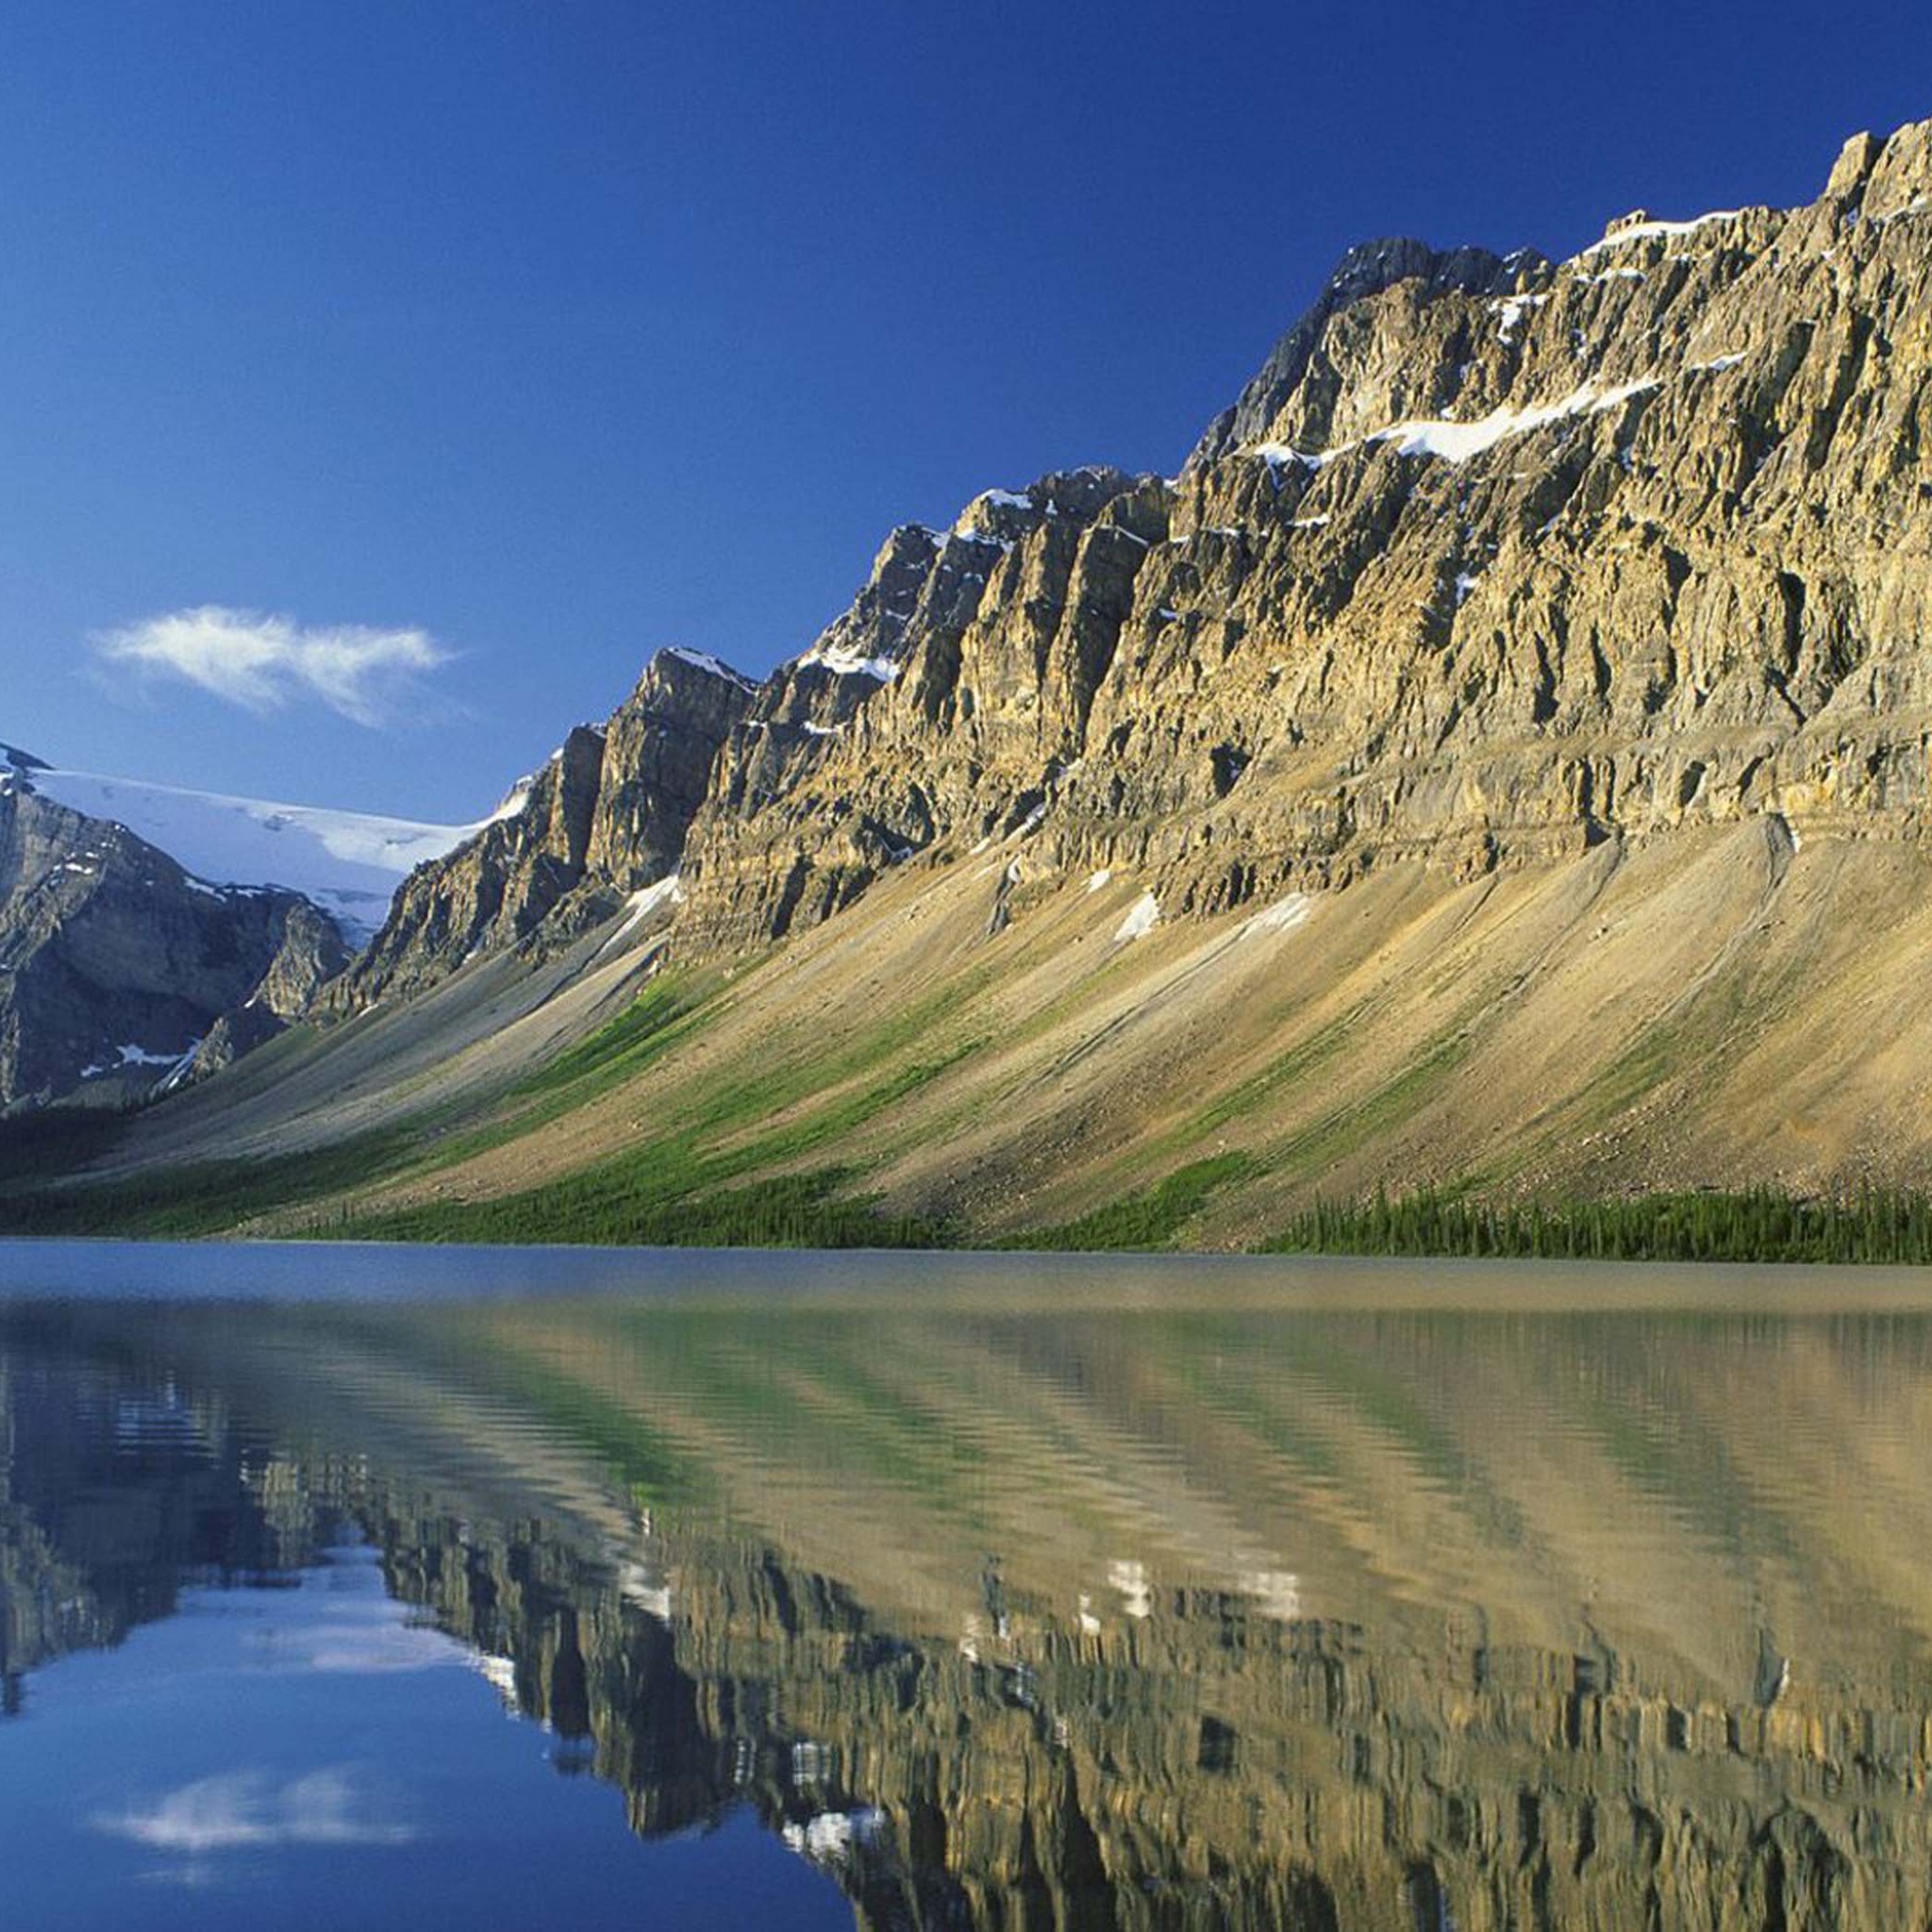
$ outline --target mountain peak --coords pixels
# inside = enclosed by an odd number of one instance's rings
[[[1478,245],[1441,250],[1414,237],[1384,237],[1357,243],[1345,252],[1316,300],[1278,341],[1234,404],[1211,424],[1188,459],[1189,471],[1266,435],[1286,403],[1303,384],[1323,341],[1338,318],[1404,284],[1416,283],[1424,300],[1451,292],[1497,297],[1512,295],[1545,274],[1550,264],[1538,251],[1524,247],[1505,258]]]
[[[1900,214],[1922,213],[1932,207],[1932,119],[1904,125],[1871,149],[1860,210],[1866,218],[1888,219]],[[1846,165],[1841,154],[1840,167]]]
[[[1330,312],[1380,292],[1401,281],[1420,278],[1431,284],[1476,289],[1507,273],[1506,261],[1487,248],[1467,245],[1442,251],[1415,237],[1383,237],[1357,243],[1346,250],[1329,277],[1316,308]]]
[[[731,666],[712,654],[683,646],[670,646],[655,654],[651,661],[650,669],[660,674],[667,668],[676,671],[694,671],[706,676],[721,680],[743,691],[754,691],[758,688],[758,681]]]
[[[1520,248],[1504,257],[1475,245],[1442,250],[1412,236],[1386,236],[1358,242],[1345,251],[1316,299],[1281,338],[1230,408],[1213,421],[1187,460],[1186,475],[1241,447],[1278,439],[1277,422],[1299,392],[1315,387],[1301,411],[1321,421],[1348,384],[1348,374],[1326,367],[1324,353],[1339,328],[1353,330],[1350,312],[1412,284],[1420,306],[1454,293],[1493,300],[1541,293],[1554,269],[1535,249]],[[1932,208],[1932,120],[1908,123],[1883,139],[1866,131],[1853,136],[1840,149],[1818,206],[1836,219],[1885,221]],[[1708,225],[1756,243],[1767,226],[1786,220],[1778,211],[1747,207],[1677,220],[1661,220],[1643,208],[1608,221],[1600,239],[1574,258],[1579,263],[1625,245],[1657,239],[1673,247],[1685,236]],[[1625,280],[1643,273],[1633,265]]]

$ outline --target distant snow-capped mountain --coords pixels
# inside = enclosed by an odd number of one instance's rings
[[[0,1113],[73,1098],[95,1105],[132,1102],[215,1071],[282,1031],[382,924],[397,888],[413,869],[450,851],[479,828],[243,798],[60,768],[0,741]]]
[[[257,800],[64,769],[0,744],[0,754],[39,794],[90,817],[121,824],[206,882],[221,885],[280,886],[299,892],[331,914],[353,945],[364,944],[381,924],[396,888],[415,866],[445,855],[486,824],[441,824],[332,808]]]

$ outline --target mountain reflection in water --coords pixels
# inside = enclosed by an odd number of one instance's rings
[[[632,1830],[653,1840],[744,1813],[838,1884],[864,1926],[1496,1928],[1924,1927],[1932,1914],[1932,1825],[1925,1809],[1932,1622],[1932,1320],[1914,1311],[1746,1314],[1656,1305],[1630,1313],[1277,1310],[1159,1299],[1056,1314],[963,1295],[907,1314],[858,1304],[558,1300],[422,1307],[0,1306],[0,1661],[8,1712],[33,1715],[40,1668],[177,1613],[187,1593],[312,1577],[326,1560],[377,1567],[399,1629],[454,1641],[510,1709],[549,1728],[552,1762],[621,1790]],[[0,1723],[0,1755],[35,1750],[32,1724]]]

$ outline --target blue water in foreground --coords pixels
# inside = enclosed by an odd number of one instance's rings
[[[0,1926],[39,1927],[1155,1927],[1893,1928],[1932,1913],[1932,1282],[1909,1273],[1275,1261],[0,1243]]]
[[[622,1794],[593,1781],[568,1742],[511,1716],[476,1652],[411,1619],[387,1594],[374,1550],[353,1545],[259,1585],[184,1590],[167,1620],[137,1629],[119,1648],[68,1657],[37,1675],[21,1713],[0,1737],[0,1858],[9,1927],[289,1925],[850,1926],[851,1909],[834,1887],[745,1813],[727,1810],[705,1828],[645,1846],[626,1834]]]

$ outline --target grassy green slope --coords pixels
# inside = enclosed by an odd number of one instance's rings
[[[412,1035],[409,1079],[382,1089],[384,1027],[424,1029],[406,1008],[293,1042],[282,1056],[310,1094],[330,1095],[332,1065],[369,1096],[325,1136],[299,1118],[277,1139],[273,1083],[241,1069],[246,1140],[225,1131],[223,1083],[133,1119],[49,1119],[0,1127],[0,1233],[342,1236],[439,1241],[1263,1249],[1677,1258],[1932,1260],[1932,1131],[1904,1073],[1932,1061],[1932,1018],[1916,996],[1932,915],[1874,934],[1829,914],[1856,868],[1864,892],[1932,906],[1915,854],[1857,845],[1772,877],[1747,828],[1462,886],[1423,867],[1395,867],[1312,903],[1299,924],[1173,921],[1131,943],[1114,936],[1138,882],[1098,891],[1047,876],[1013,897],[1009,926],[988,931],[1000,863],[906,868],[852,911],[746,966],[672,970],[583,1010],[599,1024],[537,1035],[548,1008],[517,1021],[543,1048],[467,1087],[424,1079],[429,1043]]]

